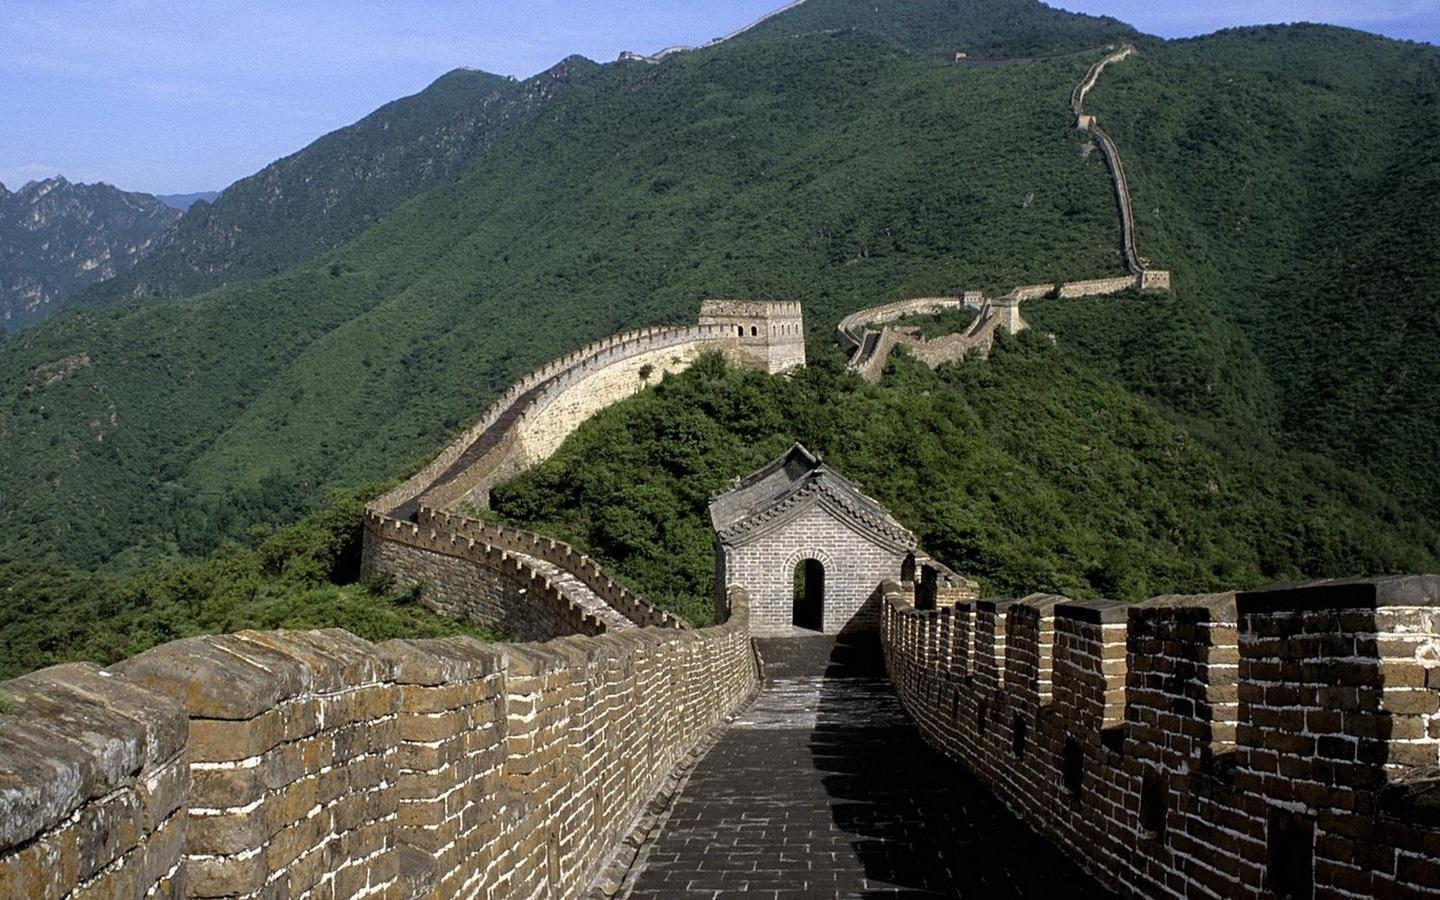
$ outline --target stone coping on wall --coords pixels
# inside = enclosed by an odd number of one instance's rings
[[[0,848],[21,846],[69,817],[79,807],[125,789],[144,791],[138,774],[154,772],[183,752],[188,732],[188,719],[180,703],[127,680],[115,678],[93,663],[75,663],[44,669],[0,684],[11,706],[0,718]],[[179,806],[178,799],[155,797],[159,804],[147,803],[146,821],[155,825]]]
[[[1240,614],[1333,609],[1376,609],[1382,607],[1440,607],[1440,575],[1418,576],[1396,576],[1378,579],[1340,579],[1291,584],[1282,584],[1237,594],[1236,599]]]
[[[380,540],[395,541],[490,567],[507,577],[536,587],[543,598],[560,606],[562,616],[575,620],[578,631],[590,633],[606,630],[595,615],[568,596],[543,573],[533,568],[527,556],[552,564],[579,580],[602,602],[635,626],[687,629],[689,624],[615,580],[592,558],[563,541],[514,528],[421,507],[416,522],[406,522],[371,511],[366,513],[365,529]]]
[[[104,669],[89,663],[53,667],[0,684],[7,706],[0,723],[0,896],[211,897],[299,896],[323,888],[325,897],[449,897],[479,890],[494,896],[579,897],[676,761],[752,692],[757,675],[748,637],[748,602],[741,590],[732,594],[730,622],[702,630],[647,628],[594,637],[573,636],[541,644],[483,644],[470,638],[404,639],[373,644],[341,630],[254,632],[188,638],[163,645]]]

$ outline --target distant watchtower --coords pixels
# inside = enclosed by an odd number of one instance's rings
[[[735,362],[739,365],[773,374],[805,365],[804,329],[801,304],[795,301],[706,300],[702,303],[699,325],[727,325],[736,340]]]

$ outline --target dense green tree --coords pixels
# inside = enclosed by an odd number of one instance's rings
[[[588,421],[552,458],[493,491],[493,510],[521,525],[570,540],[605,561],[644,592],[704,620],[713,588],[713,537],[708,518],[708,500],[799,440],[878,499],[918,535],[924,550],[998,594],[1019,595],[1038,590],[1133,601],[1161,593],[1233,589],[1281,579],[1404,572],[1433,568],[1440,560],[1440,535],[1433,520],[1401,509],[1363,479],[1317,457],[1296,454],[1158,411],[1113,379],[1093,373],[1034,331],[1000,341],[990,359],[928,369],[901,353],[889,365],[882,385],[868,386],[836,364],[832,352],[792,378],[727,368],[716,354]]]
[[[0,627],[0,680],[48,665],[80,660],[109,664],[164,642],[198,634],[254,629],[341,627],[369,640],[466,634],[492,640],[494,633],[434,615],[417,605],[415,593],[395,594],[386,585],[357,583],[364,501],[375,489],[370,487],[334,495],[326,506],[287,526],[254,528],[246,545],[231,542],[200,562],[179,560],[125,573],[81,571],[51,564],[25,563],[0,564],[0,605],[7,613]]]

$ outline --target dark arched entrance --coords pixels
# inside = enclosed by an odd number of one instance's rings
[[[824,623],[824,589],[825,573],[823,564],[817,559],[804,559],[796,566],[794,577],[794,591],[792,624],[798,627],[816,631],[823,631]]]

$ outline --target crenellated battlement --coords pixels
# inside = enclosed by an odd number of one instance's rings
[[[1440,830],[1433,788],[1440,784],[1440,575],[1365,581],[1331,582],[1234,594],[1158,598],[1136,605],[1039,595],[1016,601],[981,600],[930,612],[916,610],[900,584],[888,584],[881,632],[893,684],[927,739],[981,776],[1027,821],[1117,888],[1146,897],[1440,896],[1440,863],[1432,852]]]
[[[367,576],[386,574],[402,585],[419,589],[422,603],[442,613],[504,631],[519,638],[543,640],[571,633],[590,634],[639,626],[680,627],[681,622],[622,586],[573,548],[540,536],[484,524],[460,513],[469,508],[488,508],[490,488],[553,454],[568,435],[598,411],[691,364],[706,352],[722,352],[735,364],[774,373],[805,364],[802,308],[799,302],[712,300],[703,303],[699,322],[695,326],[645,329],[600,340],[533,371],[507,390],[467,432],[412,478],[368,505],[362,568]]]

